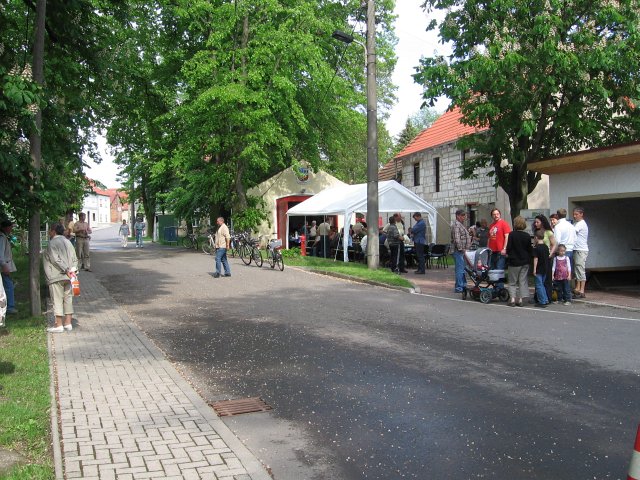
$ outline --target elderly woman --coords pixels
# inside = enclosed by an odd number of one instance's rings
[[[72,330],[73,298],[71,278],[77,272],[77,258],[75,250],[70,241],[64,236],[65,228],[60,222],[52,225],[49,234],[50,239],[46,250],[43,255],[44,271],[53,305],[55,320],[55,326],[47,328],[48,333],[61,333],[67,330]]]
[[[528,280],[529,265],[532,257],[532,247],[530,235],[524,231],[527,226],[525,219],[518,215],[513,221],[514,231],[510,234],[507,242],[506,251],[508,262],[509,292],[511,297],[510,306],[523,306],[523,297],[529,297]]]

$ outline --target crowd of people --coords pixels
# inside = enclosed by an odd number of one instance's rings
[[[526,232],[527,224],[523,217],[517,216],[513,222],[513,229],[502,217],[499,209],[492,209],[491,214],[493,221],[487,228],[486,223],[480,222],[470,229],[465,228],[466,211],[460,209],[455,212],[456,218],[451,226],[451,233],[453,256],[455,263],[455,281],[454,292],[459,293],[466,289],[464,258],[464,251],[485,246],[491,250],[490,270],[503,270],[508,267],[510,306],[522,306],[524,298],[529,297],[528,280],[530,266],[535,283],[535,296],[529,301],[544,309],[551,301],[570,306],[573,298],[586,298],[585,290],[586,280],[586,262],[588,254],[588,226],[584,218],[584,208],[577,207],[573,209],[573,223],[568,222],[566,209],[561,208],[548,219],[543,215],[537,215],[532,224],[533,242],[530,234]],[[496,289],[505,288],[502,282],[497,282]],[[575,287],[572,291],[571,284],[575,278]]]

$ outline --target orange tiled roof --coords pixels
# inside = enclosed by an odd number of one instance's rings
[[[440,117],[429,127],[425,129],[419,134],[401,151],[394,158],[403,157],[435,146],[454,141],[466,135],[486,130],[486,128],[481,128],[466,126],[461,121],[462,116],[460,108],[456,107],[452,110],[446,112]]]
[[[402,164],[395,159],[392,159],[380,169],[378,173],[378,180],[381,181],[393,180],[396,179],[397,171],[402,171]],[[397,162],[400,165],[396,165]]]

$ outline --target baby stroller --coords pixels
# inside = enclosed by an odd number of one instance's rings
[[[497,298],[501,301],[505,302],[509,300],[510,296],[507,289],[497,287],[497,283],[505,283],[504,270],[490,270],[490,263],[491,249],[483,247],[473,251],[465,251],[464,255],[465,263],[465,272],[474,284],[472,288],[466,288],[462,293],[463,301],[469,295],[475,300],[479,300],[484,304],[489,303],[492,299]]]

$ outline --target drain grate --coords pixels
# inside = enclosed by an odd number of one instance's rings
[[[220,417],[225,416],[231,416],[249,413],[262,412],[271,410],[273,408],[267,404],[259,397],[255,397],[251,398],[247,398],[221,401],[209,404],[216,412]]]

